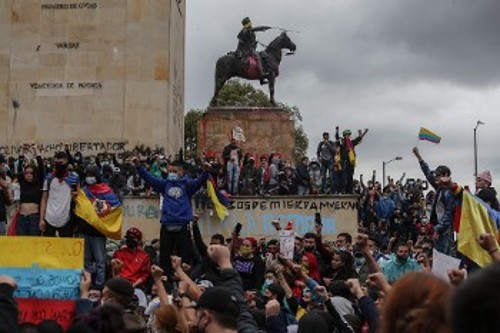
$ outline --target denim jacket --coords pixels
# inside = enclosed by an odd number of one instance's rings
[[[430,220],[434,225],[435,230],[439,235],[452,231],[455,209],[457,205],[457,200],[453,195],[451,189],[443,188],[439,187],[434,176],[426,162],[422,160],[420,166],[429,183],[436,191],[436,193],[431,212]]]

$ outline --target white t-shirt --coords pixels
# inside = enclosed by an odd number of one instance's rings
[[[47,208],[46,206],[45,219],[51,226],[59,228],[63,226],[70,220],[71,198],[72,200],[71,192],[71,188],[66,181],[55,177],[51,180],[50,187],[48,185],[48,180],[46,179],[43,186],[43,191],[48,191]]]
[[[230,161],[234,162],[233,163],[238,165],[239,164],[238,153],[239,149],[232,149],[230,153]]]

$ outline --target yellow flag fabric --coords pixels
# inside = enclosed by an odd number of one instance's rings
[[[476,263],[481,267],[484,267],[492,263],[491,256],[484,250],[480,246],[477,240],[479,235],[485,233],[490,233],[496,236],[497,234],[497,229],[486,208],[468,192],[464,191],[463,193],[460,226],[458,236],[458,250]]]
[[[107,237],[113,239],[117,240],[121,239],[123,216],[123,207],[119,206],[114,208],[107,214],[105,216],[99,217],[92,203],[83,191],[82,189],[79,189],[76,198],[76,203],[75,214],[84,220],[97,230]]]
[[[217,215],[222,222],[228,215],[228,211],[227,207],[222,204],[218,198],[216,193],[215,190],[213,183],[209,180],[208,182],[207,180],[207,189],[208,195],[212,202],[214,206]]]
[[[348,155],[349,161],[352,166],[356,166],[356,156],[353,150],[349,150]]]

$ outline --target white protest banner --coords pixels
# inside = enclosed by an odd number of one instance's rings
[[[454,269],[458,269],[460,264],[460,260],[456,258],[446,255],[434,249],[433,250],[433,262],[432,273],[445,281],[449,282],[448,270]]]
[[[245,142],[245,138],[243,130],[241,127],[234,127],[232,131],[232,138],[238,141]]]

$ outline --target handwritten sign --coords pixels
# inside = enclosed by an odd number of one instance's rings
[[[75,316],[76,303],[75,301],[59,300],[27,299],[19,298],[15,301],[17,301],[19,312],[18,322],[23,323],[32,323],[37,324],[45,320],[56,320],[66,331]]]
[[[80,295],[79,290],[79,285],[81,273],[81,269],[42,269],[36,266],[29,268],[0,268],[2,274],[10,276],[16,280],[18,287],[14,293],[14,297],[25,298],[54,299],[78,299]]]
[[[283,258],[293,260],[294,252],[294,232],[291,230],[283,230],[285,231],[280,231],[280,253]]]
[[[18,287],[14,294],[20,310],[19,321],[24,322],[38,323],[47,319],[56,320],[66,329],[74,317],[76,301],[80,296],[79,288],[81,271],[83,267],[84,239],[69,238],[21,237],[8,237],[2,236],[0,240],[0,249],[9,249],[1,253],[0,260],[0,274],[11,276],[16,280]]]
[[[83,269],[83,260],[84,244],[83,239],[73,238],[24,237],[0,237],[0,249],[8,249],[8,251],[2,251],[0,258],[0,267],[20,267],[31,268],[34,264],[41,268]]]

